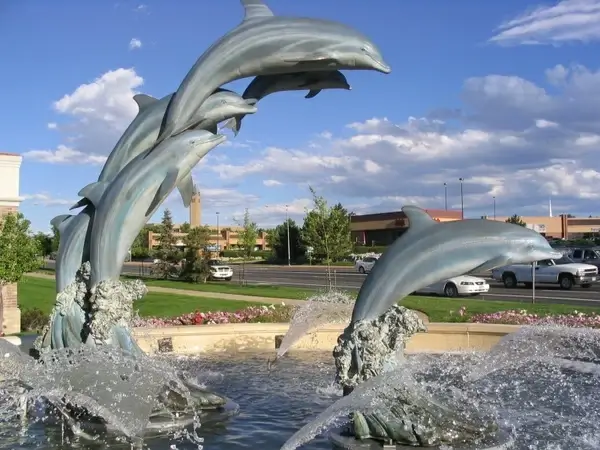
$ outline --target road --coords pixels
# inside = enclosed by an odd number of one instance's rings
[[[250,283],[257,284],[289,286],[314,290],[318,290],[327,287],[327,277],[326,270],[323,266],[305,267],[266,266],[253,264],[247,264],[245,268],[245,280]],[[569,304],[575,306],[600,306],[600,284],[597,284],[588,289],[577,287],[570,291],[566,291],[550,286],[536,287],[536,301],[542,303]],[[532,290],[523,288],[515,289],[505,289],[501,283],[487,279],[491,287],[490,292],[476,298],[494,301],[511,301],[531,303]],[[358,290],[362,284],[366,276],[358,273],[350,267],[332,269],[332,282],[338,289],[347,290]],[[149,275],[151,263],[125,263],[123,273],[130,275]],[[240,279],[242,270],[241,265],[232,265],[234,272],[234,281]],[[54,268],[54,261],[48,261],[47,268]]]

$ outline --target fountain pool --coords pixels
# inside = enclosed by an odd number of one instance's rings
[[[600,447],[600,408],[597,401],[600,390],[600,366],[593,352],[576,359],[583,344],[588,348],[597,341],[596,331],[581,330],[578,334],[591,336],[583,341],[569,332],[559,351],[556,346],[556,340],[543,338],[545,332],[525,333],[490,353],[478,354],[411,355],[402,364],[402,371],[408,371],[416,378],[419,389],[436,398],[460,400],[495,414],[503,428],[510,430],[515,442],[512,448],[549,450],[596,449]],[[169,357],[174,363],[194,373],[203,384],[235,400],[240,406],[240,413],[221,424],[203,424],[198,431],[205,449],[259,448],[263,450],[277,450],[302,427],[322,415],[335,402],[341,399],[341,391],[332,385],[335,372],[331,352],[292,352],[269,371],[266,363],[272,353],[209,354],[196,357]],[[68,448],[87,449],[130,449],[130,444],[116,440],[91,443],[82,441],[66,442],[60,426],[37,424],[29,426],[24,432],[19,421],[1,421],[0,426],[0,449],[20,450],[38,448],[51,450]],[[322,423],[318,420],[306,429],[301,439],[286,444],[286,448],[294,448],[295,443],[304,443],[303,449],[332,449],[326,432],[312,440],[312,436],[323,431],[323,423],[328,427],[341,425],[344,415],[343,409],[338,409],[339,419],[332,419],[330,414]],[[158,450],[169,449],[198,449],[197,445],[188,443],[185,438],[170,436],[146,440],[147,448]],[[520,347],[514,343],[526,338],[535,349],[530,359],[521,354],[518,361],[510,356]],[[365,406],[364,397],[351,400],[354,393],[344,399]],[[565,346],[572,341],[575,345],[570,355],[565,354]],[[387,378],[394,383],[395,372]]]

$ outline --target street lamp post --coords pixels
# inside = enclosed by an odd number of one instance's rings
[[[447,191],[447,183],[444,183],[444,199],[445,209],[447,212],[448,208],[448,204]]]
[[[289,226],[288,209],[288,205],[285,206],[286,210],[286,214],[287,240],[287,254],[288,266],[291,266],[291,262],[290,241],[290,231]]]
[[[220,213],[218,212],[216,212],[217,230],[217,249],[218,255],[220,252],[220,232],[219,221],[219,217]]]
[[[462,178],[459,178],[460,186],[461,208],[461,219],[464,219],[464,201],[463,184],[464,178],[460,177]]]
[[[497,197],[493,196],[493,217],[495,221],[496,219],[496,198]]]

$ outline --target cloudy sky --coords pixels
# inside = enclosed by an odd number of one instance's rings
[[[450,208],[460,208],[459,178],[464,178],[465,216],[474,217],[492,213],[494,195],[498,214],[546,215],[550,196],[554,211],[586,216],[600,214],[600,0],[566,0],[556,3],[539,3],[520,0],[451,2],[447,0],[378,0],[355,2],[269,0],[275,14],[328,18],[352,25],[375,40],[393,71],[388,75],[372,72],[348,72],[352,91],[325,91],[312,99],[304,99],[305,92],[279,93],[260,102],[258,114],[246,118],[241,132],[208,155],[193,172],[204,198],[203,223],[214,223],[219,210],[222,223],[233,223],[247,209],[263,227],[281,222],[287,206],[290,216],[300,219],[309,203],[309,184],[333,203],[339,201],[357,213],[391,211],[409,203],[428,208],[444,208],[444,183],[448,183],[448,200]],[[63,0],[59,2],[7,0],[0,7],[0,41],[3,118],[0,122],[0,151],[23,153],[21,187],[22,209],[37,230],[48,230],[50,218],[66,212],[81,188],[96,179],[108,154],[138,110],[131,96],[141,92],[158,98],[173,92],[198,57],[212,42],[240,22],[243,12],[238,0],[152,1]],[[165,204],[180,222],[189,216],[175,192]],[[228,86],[241,93],[250,80],[241,80]]]

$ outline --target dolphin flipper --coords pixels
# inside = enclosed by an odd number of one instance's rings
[[[103,195],[105,191],[109,184],[105,182],[95,182],[86,186],[79,191],[78,195],[82,197],[86,197],[90,202],[96,206],[98,206]]]
[[[504,255],[494,258],[475,268],[466,274],[479,273],[485,271],[491,270],[495,268],[505,266],[510,264],[510,260]]]
[[[178,170],[170,170],[167,174],[163,182],[157,191],[155,196],[147,210],[145,214],[146,216],[150,216],[152,212],[156,209],[174,188],[176,186],[178,174]]]
[[[274,16],[273,12],[270,9],[262,0],[240,0],[245,10],[245,14],[244,21],[269,18]]]
[[[241,121],[243,118],[243,116],[235,116],[230,119],[226,121],[222,128],[227,128],[231,129],[234,134],[234,136],[237,136],[239,132],[241,125]]]
[[[194,192],[194,187],[192,177],[190,173],[182,179],[177,185],[177,189],[178,189],[181,195],[183,201],[184,207],[188,208],[190,206]]]
[[[137,103],[139,109],[138,113],[143,111],[144,109],[158,101],[159,100],[155,98],[145,94],[137,94],[133,96],[133,100]]]
[[[62,229],[63,229],[66,224],[64,223],[74,216],[69,214],[64,214],[55,217],[50,221],[51,225],[60,231]]]
[[[307,99],[313,98],[314,97],[321,92],[321,89],[311,89],[307,94],[305,97]]]

